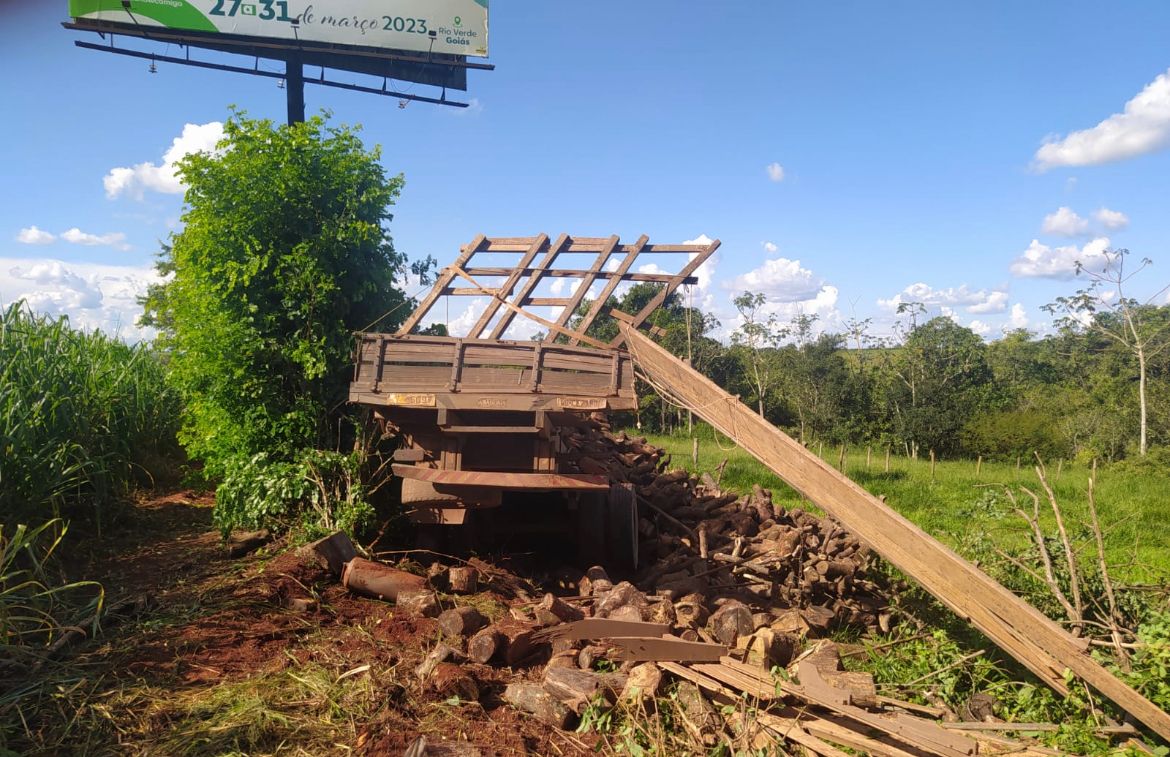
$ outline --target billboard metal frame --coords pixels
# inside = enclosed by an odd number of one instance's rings
[[[105,40],[104,44],[75,40],[76,47],[161,62],[284,80],[287,100],[287,119],[290,124],[303,121],[305,116],[304,87],[307,83],[396,98],[402,103],[414,101],[460,108],[468,107],[468,103],[447,98],[447,89],[467,90],[467,70],[494,70],[494,65],[468,61],[466,56],[412,52],[316,42],[287,41],[221,33],[211,33],[88,19],[76,19],[62,23],[69,30],[95,33]],[[118,35],[160,43],[177,44],[186,50],[184,57],[117,46],[115,40]],[[255,66],[249,67],[191,58],[191,48],[240,55],[255,59]],[[326,68],[383,78],[382,88],[325,79]],[[389,86],[391,81],[403,81],[441,88],[441,94],[437,98],[400,91]],[[284,73],[260,70],[259,59],[280,61],[286,65]],[[321,67],[321,75],[316,78],[305,78],[305,66]],[[299,25],[294,19],[294,31]]]

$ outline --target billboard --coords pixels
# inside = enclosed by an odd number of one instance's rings
[[[172,30],[233,35],[261,39],[385,49],[464,56],[488,56],[488,0],[288,0],[94,0],[69,0],[69,13],[74,19],[132,25],[142,32],[153,26]]]

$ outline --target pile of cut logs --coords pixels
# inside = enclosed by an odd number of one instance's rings
[[[864,575],[871,553],[856,537],[828,518],[820,518],[797,507],[789,510],[773,502],[771,493],[757,486],[746,496],[723,492],[712,475],[695,476],[683,470],[669,470],[670,455],[641,438],[611,433],[600,416],[593,418],[588,426],[571,430],[562,438],[570,450],[569,459],[582,472],[608,475],[612,482],[633,484],[639,497],[643,551],[658,558],[634,581],[640,588],[675,601],[706,604],[711,612],[726,602],[738,601],[761,613],[794,619],[819,632],[842,626],[888,630],[889,612],[878,586]]]

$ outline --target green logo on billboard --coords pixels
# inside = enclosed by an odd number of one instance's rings
[[[460,16],[455,16],[454,19],[454,25],[458,27],[462,25],[462,20]]]

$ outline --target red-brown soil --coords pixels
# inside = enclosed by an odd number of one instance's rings
[[[313,663],[335,667],[339,673],[369,665],[357,675],[371,675],[382,703],[371,715],[332,738],[333,744],[357,754],[398,755],[422,734],[432,741],[466,740],[489,754],[584,754],[592,751],[593,739],[552,729],[501,703],[500,696],[507,682],[540,672],[466,665],[481,690],[479,702],[442,701],[412,672],[442,636],[434,619],[399,616],[390,604],[349,595],[327,571],[307,563],[280,543],[243,558],[229,559],[211,522],[212,498],[188,491],[139,502],[109,531],[119,536],[92,540],[76,554],[70,572],[103,582],[110,602],[126,597],[141,599],[146,608],[136,616],[107,623],[102,637],[76,646],[66,660],[101,676],[94,698],[135,686],[181,694],[210,689]],[[113,753],[157,754],[140,721],[132,728],[119,728]],[[301,613],[284,606],[293,597],[318,599],[317,609]],[[496,600],[502,612],[504,600],[485,591],[476,601]],[[154,716],[155,728],[166,729],[172,725],[165,716]],[[93,734],[78,734],[92,746]]]

